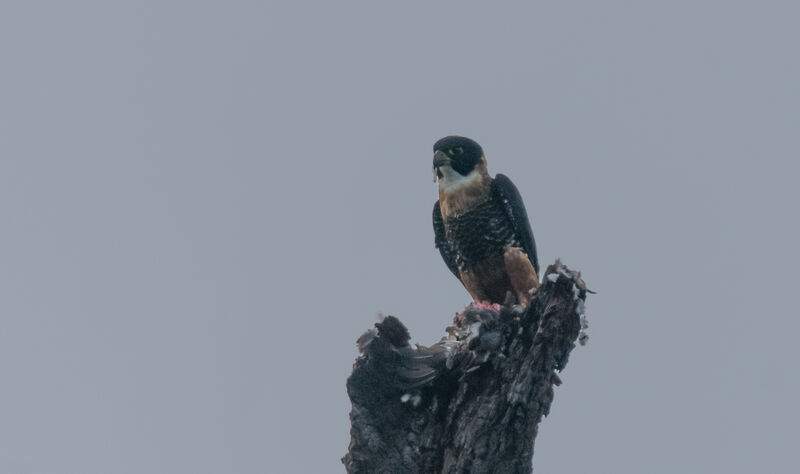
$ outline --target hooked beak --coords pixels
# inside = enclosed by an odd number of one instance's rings
[[[443,174],[439,168],[443,166],[448,166],[452,163],[450,159],[443,151],[436,151],[434,155],[433,164],[434,178],[434,182],[436,182],[437,178],[439,179],[443,178]]]
[[[451,164],[451,160],[444,152],[440,151],[436,151],[434,155],[433,162],[433,166],[435,170],[443,166],[448,166]]]

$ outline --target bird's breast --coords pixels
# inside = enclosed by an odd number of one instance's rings
[[[439,200],[443,217],[446,222],[452,216],[463,214],[473,209],[489,198],[492,180],[483,168],[482,169],[474,171],[467,176],[456,179],[446,176],[439,184]],[[455,171],[452,171],[451,173],[458,175]]]

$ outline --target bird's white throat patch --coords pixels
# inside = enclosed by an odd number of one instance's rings
[[[482,179],[482,175],[478,169],[475,169],[465,176],[459,173],[449,166],[443,166],[439,168],[443,176],[439,180],[439,187],[441,191],[447,194],[452,192],[469,186],[481,180]]]

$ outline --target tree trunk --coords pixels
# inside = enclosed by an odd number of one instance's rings
[[[511,303],[486,309],[472,305],[455,317],[453,326],[447,328],[448,335],[431,347],[411,346],[409,332],[398,319],[391,316],[385,318],[358,339],[360,355],[347,382],[347,389],[352,403],[350,447],[342,461],[349,473],[531,473],[534,442],[539,421],[548,414],[553,397],[553,385],[561,384],[556,372],[564,369],[576,338],[585,344],[585,322],[582,318],[587,290],[578,272],[570,271],[558,261],[546,270],[543,282],[527,309]]]

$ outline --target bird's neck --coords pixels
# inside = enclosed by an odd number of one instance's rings
[[[477,167],[465,177],[448,167],[442,169],[443,175],[439,182],[439,199],[441,211],[444,219],[462,214],[482,203],[488,198],[492,180],[484,165]]]

